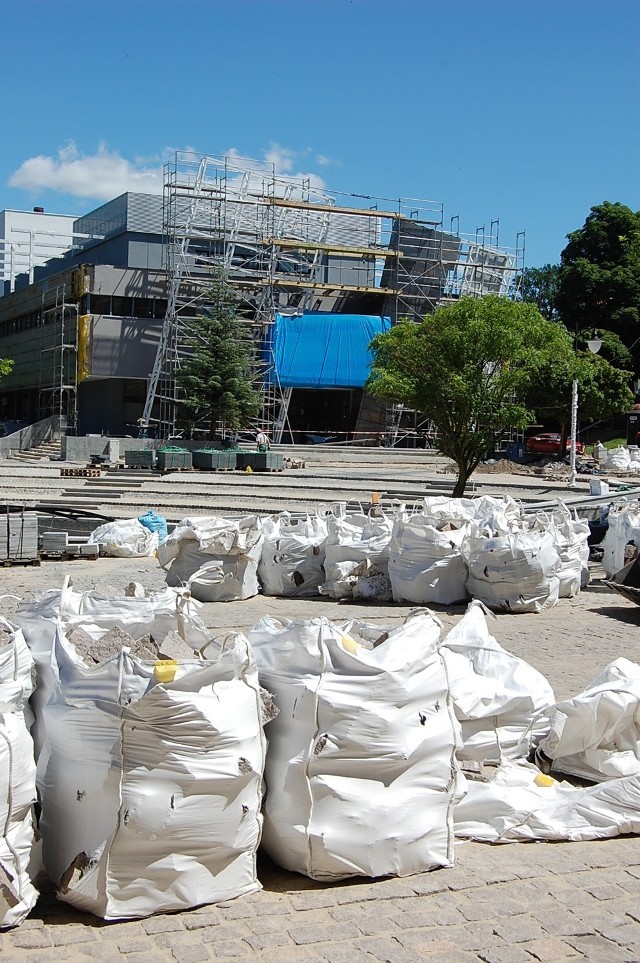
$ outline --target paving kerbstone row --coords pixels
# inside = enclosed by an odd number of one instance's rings
[[[528,904],[518,901],[505,899],[499,900],[499,899],[475,902],[469,898],[466,904],[457,903],[457,908],[461,916],[466,920],[470,922],[488,919],[499,919],[506,916],[516,916],[522,914],[523,910],[523,906]]]
[[[92,929],[87,927],[77,927],[69,924],[69,926],[57,927],[53,939],[54,945],[59,946],[64,946],[79,943],[93,942],[97,940],[96,932]]]
[[[430,944],[424,948],[424,958],[433,961],[433,963],[477,963],[478,957],[474,954],[467,953],[449,941],[442,940],[436,943]]]
[[[315,891],[314,890],[289,894],[289,900],[294,910],[306,910],[324,908],[334,906],[336,901],[335,894],[321,890]]]

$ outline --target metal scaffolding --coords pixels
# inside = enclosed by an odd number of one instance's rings
[[[191,319],[202,311],[209,277],[215,267],[221,267],[238,294],[239,308],[255,358],[253,377],[262,390],[263,410],[259,425],[278,441],[285,425],[291,391],[280,388],[273,364],[273,345],[276,315],[316,311],[365,313],[389,316],[394,323],[401,318],[418,320],[442,302],[465,294],[510,293],[518,269],[517,255],[497,248],[492,231],[487,239],[483,230],[473,241],[443,229],[443,208],[440,203],[413,199],[396,200],[330,193],[307,178],[279,175],[273,166],[231,157],[219,158],[179,151],[165,169],[163,216],[165,265],[169,278],[168,307],[149,384],[143,418],[156,422],[163,437],[174,435],[180,392],[175,376],[185,355],[185,339]]]

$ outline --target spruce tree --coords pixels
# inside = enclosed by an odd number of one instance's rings
[[[253,349],[246,337],[247,328],[239,316],[237,297],[220,268],[214,275],[204,299],[206,306],[199,316],[189,320],[183,340],[190,354],[182,363],[175,379],[185,394],[180,406],[179,418],[184,425],[191,428],[205,421],[209,422],[211,437],[215,434],[217,422],[222,422],[225,429],[236,430],[244,428],[260,413],[262,400],[252,381]]]

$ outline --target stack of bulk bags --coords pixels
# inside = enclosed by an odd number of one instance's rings
[[[21,628],[37,669],[37,686],[31,698],[31,705],[35,714],[35,723],[32,729],[37,758],[43,742],[42,709],[53,692],[55,679],[51,663],[53,644],[58,622],[63,623],[68,631],[78,627],[97,640],[109,629],[119,628],[134,640],[149,636],[161,643],[169,633],[175,633],[192,651],[199,650],[210,640],[210,634],[198,613],[199,605],[187,593],[168,588],[162,591],[140,596],[105,597],[96,592],[76,592],[67,577],[61,589],[49,590],[33,599],[21,603],[12,617],[15,624]]]
[[[273,693],[281,713],[267,727],[269,746],[265,775],[267,787],[263,844],[270,857],[284,868],[323,880],[362,876],[406,875],[453,864],[453,810],[462,790],[455,754],[458,729],[451,705],[445,666],[439,650],[440,625],[431,615],[423,615],[386,634],[369,650],[324,618],[285,624],[265,618],[249,634],[263,684]]]
[[[457,718],[461,725],[463,747],[457,754],[460,761],[499,764],[505,760],[526,757],[533,742],[548,733],[548,720],[536,718],[539,713],[553,704],[555,700],[553,689],[541,673],[504,649],[490,633],[482,603],[473,600],[462,619],[443,641],[441,651],[446,663],[452,698]]]
[[[33,807],[36,800],[34,749],[25,718],[25,712],[32,687],[32,660],[22,633],[14,630],[8,623],[0,618],[0,825],[2,829],[0,837],[0,928],[15,926],[22,922],[36,903],[38,894],[32,883],[40,867],[40,853],[36,842]]]
[[[467,534],[469,524],[440,521],[433,524],[425,511],[409,515],[402,511],[397,517],[393,528],[389,557],[389,574],[394,600],[447,605],[467,599],[466,585],[469,570],[459,548]]]
[[[638,723],[638,707],[640,703],[640,665],[621,658],[609,664],[584,692],[573,698],[557,704],[546,712],[549,731],[539,744],[536,761],[543,767],[598,782],[614,778],[640,775],[640,733]]]
[[[517,613],[521,612],[538,613],[556,604],[558,600],[560,585],[557,573],[560,566],[560,559],[554,543],[554,537],[551,531],[538,531],[535,526],[529,529],[513,530],[507,534],[493,536],[485,531],[477,530],[464,544],[463,549],[469,570],[467,589],[471,596],[484,602],[489,608]]]
[[[380,512],[365,514],[357,514],[346,516],[327,516],[328,532],[326,546],[325,569],[326,581],[319,589],[320,593],[338,599],[365,597],[391,598],[391,588],[388,575],[389,549],[393,524],[393,520]],[[369,586],[359,586],[368,581],[373,583]],[[376,578],[371,581],[371,574]]]
[[[38,784],[42,805],[41,827],[45,867],[62,900],[106,919],[133,918],[232,898],[258,890],[255,862],[261,827],[261,803],[265,747],[257,672],[247,643],[241,636],[218,650],[213,660],[144,662],[125,651],[89,669],[58,627],[54,644],[55,691],[43,711],[46,739],[38,763]]]
[[[324,578],[325,545],[327,537],[327,522],[322,516],[308,514],[303,517],[293,517],[288,511],[262,519],[263,539],[262,553],[258,569],[258,575],[265,595],[289,597],[307,597],[317,595]]]
[[[603,553],[603,566],[606,574],[609,579],[623,568],[628,560],[629,549],[633,551],[632,558],[640,548],[640,503],[637,501],[627,504],[611,506],[608,517],[608,528],[602,542]]]
[[[110,522],[96,528],[88,537],[88,544],[98,544],[102,555],[118,557],[152,557],[158,548],[159,540],[158,531],[152,531],[136,519],[129,519]]]
[[[207,516],[183,519],[158,549],[158,559],[164,568],[170,566],[167,573],[167,584],[171,586],[188,586],[196,599],[204,602],[219,601],[234,601],[249,598],[259,593],[257,569],[261,557],[263,540],[261,519],[254,515],[247,515],[237,519],[231,519],[215,516]]]

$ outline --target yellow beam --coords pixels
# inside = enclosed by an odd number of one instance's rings
[[[404,256],[401,252],[393,250],[380,248],[356,247],[342,246],[328,243],[314,242],[302,242],[294,239],[268,238],[263,243],[302,251],[311,250],[324,250],[331,253],[338,253],[355,257],[400,257]]]

